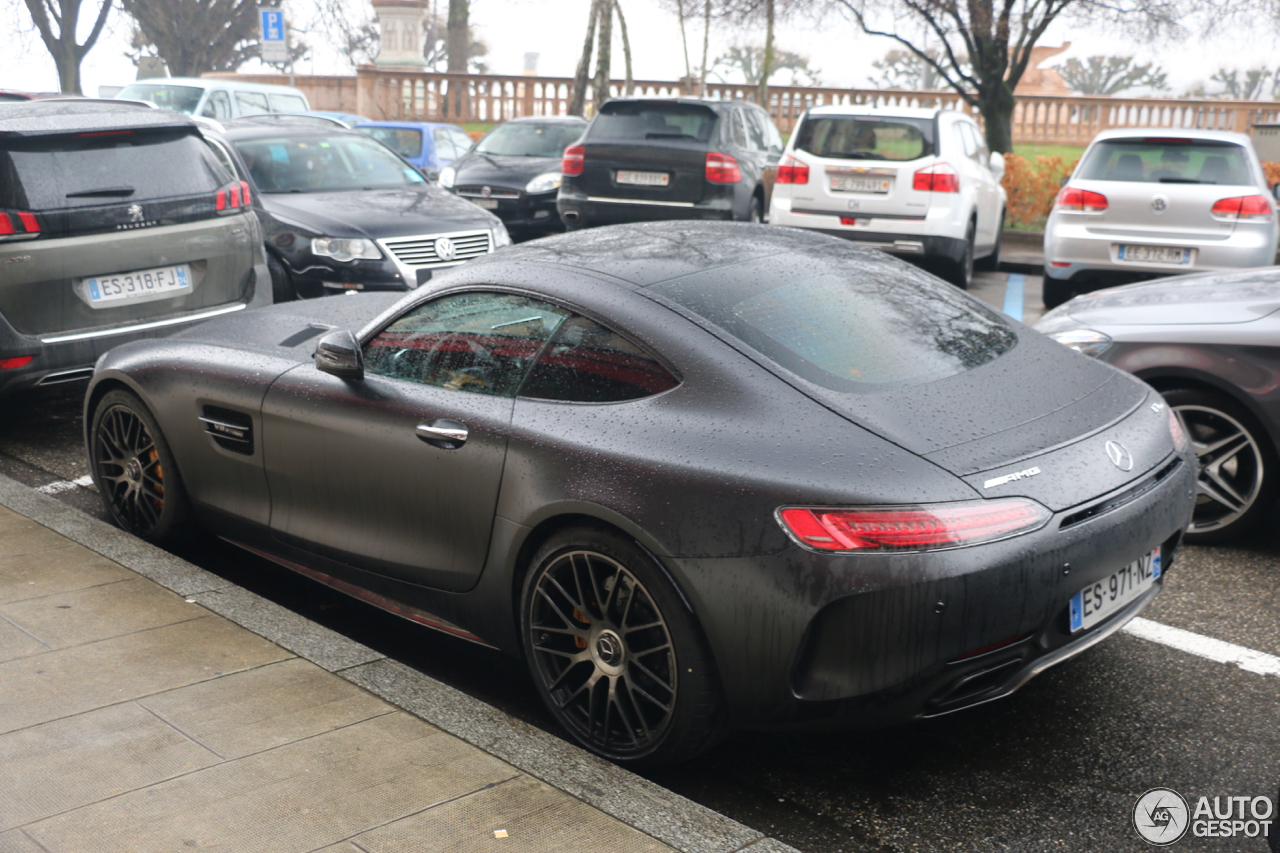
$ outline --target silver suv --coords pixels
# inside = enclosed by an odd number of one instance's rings
[[[98,355],[125,341],[166,334],[177,327],[272,301],[260,223],[251,209],[248,186],[229,174],[204,142],[195,123],[179,114],[128,104],[50,100],[0,105],[0,396],[28,387],[87,378]]]

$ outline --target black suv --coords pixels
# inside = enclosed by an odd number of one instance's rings
[[[190,323],[272,301],[260,224],[250,206],[248,187],[224,168],[189,117],[132,103],[104,103],[85,99],[18,102],[0,105],[0,396],[27,387],[88,378],[99,355],[115,345],[134,339],[159,336]]]
[[[783,147],[781,138],[766,112],[752,103],[710,100],[633,98],[605,102],[580,142],[565,149],[557,208],[567,228],[661,219],[698,219],[763,221]]]

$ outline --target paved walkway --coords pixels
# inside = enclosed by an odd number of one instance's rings
[[[82,514],[0,476],[0,853],[139,853],[218,849],[239,853],[443,851],[636,851],[786,851],[791,849],[554,738]]]

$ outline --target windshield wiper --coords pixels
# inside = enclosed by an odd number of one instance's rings
[[[696,137],[690,134],[678,133],[649,132],[645,134],[645,139],[696,139]]]
[[[1159,183],[1173,183],[1190,184],[1213,183],[1217,183],[1210,181],[1203,181],[1195,179],[1176,177],[1163,177],[1159,179]]]
[[[106,188],[76,192],[66,194],[65,198],[100,197],[127,197],[132,195],[137,191],[133,188],[127,187],[112,187]]]

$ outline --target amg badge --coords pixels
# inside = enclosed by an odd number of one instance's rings
[[[988,489],[1011,482],[1018,481],[1041,473],[1041,469],[1038,466],[998,477],[985,481],[983,485],[984,489]]]

